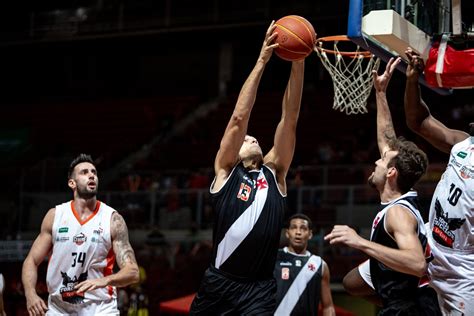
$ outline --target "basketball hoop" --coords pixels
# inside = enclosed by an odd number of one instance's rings
[[[355,51],[340,51],[337,46],[339,42],[350,42],[350,39],[344,35],[330,36],[317,39],[315,50],[327,71],[329,72],[332,78],[335,97],[334,98],[333,109],[344,112],[348,115],[352,114],[367,113],[367,100],[371,92],[373,82],[372,71],[377,70],[381,61],[368,51],[361,51],[358,45]],[[323,47],[323,43],[333,42],[333,50],[328,49]],[[329,58],[328,55],[334,56],[334,61]]]

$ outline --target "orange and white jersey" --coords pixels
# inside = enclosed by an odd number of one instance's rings
[[[116,288],[111,286],[81,293],[75,291],[74,286],[85,280],[100,278],[112,274],[115,258],[112,246],[111,233],[111,217],[115,210],[98,200],[96,206],[92,214],[86,220],[81,220],[71,201],[56,206],[54,222],[52,229],[53,249],[47,271],[47,281],[48,291],[55,301],[59,300],[71,304],[81,304],[91,301],[102,301],[116,298]]]

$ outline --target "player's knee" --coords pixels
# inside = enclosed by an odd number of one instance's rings
[[[350,294],[355,296],[359,294],[357,290],[357,286],[354,285],[353,279],[350,274],[347,274],[343,279],[343,286],[346,292]]]

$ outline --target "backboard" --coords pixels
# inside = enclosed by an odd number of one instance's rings
[[[399,56],[406,60],[404,52],[407,47],[411,47],[421,55],[426,62],[431,44],[434,35],[455,31],[461,33],[460,16],[460,0],[440,0],[436,1],[420,0],[350,0],[348,19],[348,37],[359,46],[370,51],[386,62],[392,57]],[[441,94],[449,94],[450,90],[427,86],[423,76],[419,82]],[[400,71],[405,72],[407,64],[402,62],[398,67]],[[456,3],[459,3],[459,16],[455,16],[456,8]]]

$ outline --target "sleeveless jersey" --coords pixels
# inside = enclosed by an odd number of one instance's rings
[[[468,252],[474,255],[474,222],[473,218],[474,206],[474,137],[468,137],[467,139],[453,146],[447,167],[438,184],[432,199],[430,210],[430,226],[432,237],[435,242],[435,246]]]
[[[373,285],[376,291],[382,299],[384,307],[394,304],[398,304],[402,302],[415,301],[417,289],[421,282],[427,283],[427,279],[395,271],[385,265],[374,258],[370,258],[370,273]],[[407,208],[416,217],[418,224],[418,236],[424,252],[429,252],[429,246],[427,246],[427,233],[421,216],[418,210],[418,206],[417,193],[414,191],[410,191],[400,197],[387,203],[381,203],[382,209],[377,215],[373,222],[370,240],[379,244],[392,248],[398,249],[398,245],[392,236],[385,230],[385,224],[386,214],[390,207],[397,205]]]
[[[283,220],[286,198],[279,190],[275,176],[272,170],[264,165],[258,170],[248,170],[240,163],[234,167],[222,188],[216,192],[212,191],[214,181],[211,186],[212,207],[216,216],[213,233],[213,249],[212,264],[222,272],[238,278],[254,280],[260,280],[271,279],[279,243]]]
[[[279,250],[278,253],[274,271],[274,277],[277,283],[277,296],[276,298],[278,307],[276,311],[275,315],[317,315],[320,298],[323,269],[322,259],[318,256],[312,255],[307,251],[305,255],[300,255],[289,252],[287,247]]]
[[[429,224],[429,241],[432,248],[434,259],[428,266],[432,278],[431,284],[437,291],[440,296],[440,304],[446,314],[456,311],[460,314],[469,315],[474,315],[474,193],[474,137],[470,136],[452,147],[448,164],[436,188],[431,202]]]
[[[48,291],[55,301],[60,300],[72,304],[81,304],[90,300],[95,301],[109,300],[116,297],[116,288],[111,286],[82,293],[78,293],[74,290],[74,286],[83,281],[89,279],[101,278],[112,273],[115,257],[112,247],[110,228],[111,217],[115,210],[101,202],[97,201],[96,208],[91,216],[82,222],[71,201],[56,206],[54,221],[52,229],[53,247],[47,270],[47,281]]]

